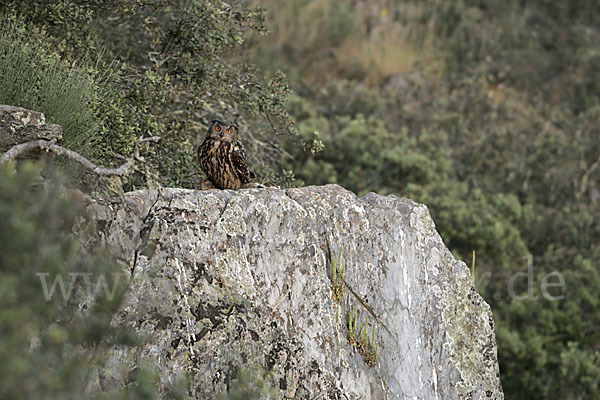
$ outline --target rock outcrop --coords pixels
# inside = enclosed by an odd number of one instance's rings
[[[92,236],[82,235],[82,241],[99,242],[121,259],[129,282],[125,305],[115,322],[131,326],[149,341],[141,346],[110,349],[107,368],[93,380],[104,389],[114,388],[124,374],[110,372],[124,367],[130,372],[145,359],[158,370],[160,392],[166,397],[182,376],[186,377],[192,399],[224,398],[244,385],[254,387],[264,398],[327,399],[503,399],[498,370],[493,318],[489,307],[475,291],[467,268],[446,249],[425,206],[392,196],[368,195],[361,199],[340,187],[331,185],[283,190],[271,188],[235,191],[170,189],[131,192],[115,203],[93,203],[89,207]],[[29,140],[61,141],[61,126],[46,124],[43,114],[0,104],[0,153]]]
[[[426,207],[409,200],[373,194],[360,198],[336,185],[283,190],[270,188],[235,191],[167,189],[126,193],[123,203],[89,206],[101,241],[118,253],[132,275],[126,304],[119,318],[153,340],[136,350],[113,349],[112,359],[134,366],[143,359],[151,359],[160,369],[162,391],[167,392],[179,376],[187,374],[193,399],[213,399],[233,389],[245,371],[264,370],[254,382],[273,398],[324,399],[503,399],[498,370],[493,318],[489,307],[475,291],[467,266],[453,258],[439,237]],[[359,325],[368,318],[368,341],[377,343],[378,357],[373,368],[366,364],[365,357],[349,343],[348,314],[355,309]],[[331,254],[336,260],[342,253],[344,288],[341,302],[332,297]],[[101,386],[114,384],[109,374],[97,378]]]
[[[4,152],[18,144],[35,140],[53,140],[62,141],[62,129],[60,125],[50,124],[46,124],[46,119],[44,114],[39,112],[33,111],[18,107],[6,105],[0,105],[0,153]]]

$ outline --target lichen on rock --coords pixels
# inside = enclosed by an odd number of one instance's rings
[[[154,341],[132,354],[115,349],[111,357],[133,364],[144,357],[157,363],[163,390],[180,375],[190,376],[190,396],[197,399],[216,398],[232,389],[240,372],[259,364],[267,373],[264,382],[270,386],[273,398],[326,399],[504,399],[499,379],[492,314],[489,307],[474,290],[466,265],[455,260],[444,245],[425,206],[393,196],[367,195],[361,199],[337,185],[282,190],[270,188],[235,191],[166,189],[127,193],[123,204],[93,205],[89,210],[100,241],[119,250],[124,269],[132,272],[129,294],[119,322],[130,324]],[[353,306],[369,317],[380,350],[376,367],[370,368],[348,341],[346,314]],[[343,248],[345,291],[340,303],[331,298],[330,254]]]
[[[7,151],[13,146],[26,142],[36,140],[55,140],[60,142],[62,139],[62,130],[61,126],[53,124],[47,124],[44,113],[37,112],[14,106],[4,105],[0,105],[0,153]]]

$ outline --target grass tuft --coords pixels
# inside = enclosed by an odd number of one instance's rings
[[[352,310],[348,312],[348,330],[349,334],[348,338],[351,345],[356,348],[363,357],[365,363],[371,367],[375,367],[379,358],[378,353],[378,345],[375,340],[375,326],[371,325],[371,338],[368,334],[369,320],[367,315],[360,323],[356,307],[356,305]]]
[[[15,18],[0,14],[0,86],[0,104],[13,105],[44,113],[48,122],[59,124],[63,127],[63,139],[65,146],[73,150],[86,153],[86,146],[98,127],[97,120],[92,107],[95,97],[95,84],[85,66],[68,65],[60,59],[59,55],[50,50],[50,44],[38,45],[44,38],[43,32],[27,26]]]
[[[344,294],[345,293],[344,286],[344,270],[342,256],[343,248],[340,248],[337,260],[336,260],[332,252],[331,256],[330,265],[331,270],[332,290],[332,296],[335,301],[339,303],[343,300]]]

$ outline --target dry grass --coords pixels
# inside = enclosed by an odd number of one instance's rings
[[[345,66],[354,65],[354,68],[358,67],[365,72],[364,78],[367,83],[374,84],[389,76],[411,72],[415,69],[415,64],[420,58],[420,53],[406,40],[402,36],[390,31],[384,31],[375,37],[367,38],[363,38],[357,41],[346,41],[335,51],[338,67],[343,74]]]
[[[269,11],[269,26],[271,34],[258,40],[258,45],[252,50],[250,55],[262,67],[285,70],[289,72],[294,69],[300,71],[300,75],[314,82],[322,82],[332,78],[355,79],[370,85],[377,85],[390,76],[411,72],[418,69],[423,73],[423,65],[430,64],[422,60],[433,58],[432,46],[426,43],[417,49],[409,37],[409,30],[405,24],[399,20],[398,12],[402,18],[411,10],[391,12],[390,5],[384,0],[366,3],[356,6],[351,1],[315,0],[302,0],[287,2],[276,0],[257,0],[255,4],[263,6]]]

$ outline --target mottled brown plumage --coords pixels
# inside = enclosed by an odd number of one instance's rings
[[[209,188],[213,186],[220,189],[238,189],[248,184],[255,176],[249,169],[247,164],[245,151],[241,142],[237,141],[237,126],[221,121],[214,120],[209,128],[205,139],[198,149],[198,155],[201,167],[210,182],[203,183],[203,188]]]

